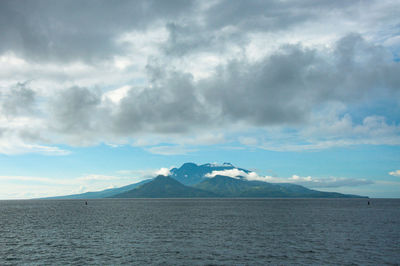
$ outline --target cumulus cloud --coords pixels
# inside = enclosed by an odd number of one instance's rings
[[[35,96],[35,92],[27,86],[28,82],[23,83],[18,83],[13,87],[8,90],[4,90],[0,93],[1,101],[1,105],[0,107],[1,113],[5,114],[8,117],[13,116],[28,115],[26,116],[32,115],[32,112],[34,112]]]
[[[308,126],[300,129],[294,134],[284,132],[284,130],[272,133],[275,137],[268,140],[259,140],[257,147],[269,150],[280,151],[290,151],[313,150],[327,149],[333,147],[343,147],[355,145],[400,145],[400,124],[393,123],[389,123],[385,117],[379,116],[367,116],[361,122],[356,123],[348,113],[340,111],[332,113],[321,111],[318,115],[311,118]]]
[[[396,176],[396,177],[400,177],[400,170],[397,170],[389,172],[389,175]]]
[[[397,50],[396,34],[389,25],[397,25],[400,5],[390,1],[349,2],[313,1],[309,0],[300,4],[294,1],[252,1],[246,4],[223,1],[175,1],[167,3],[156,1],[120,1],[117,6],[106,1],[82,4],[77,1],[38,2],[2,1],[0,5],[0,29],[4,34],[4,40],[0,45],[0,143],[23,143],[18,147],[51,147],[61,144],[85,146],[103,143],[141,145],[149,152],[166,155],[187,153],[196,149],[190,146],[218,144],[237,141],[242,144],[276,150],[296,150],[333,147],[338,145],[375,144],[399,145],[399,121],[386,119],[387,113],[375,114],[373,109],[365,113],[362,118],[353,119],[355,106],[367,106],[372,101],[398,98],[400,85],[400,64],[393,59],[393,51]],[[238,136],[228,139],[225,132],[242,132],[253,129],[263,131],[262,136]],[[331,105],[344,105],[345,113],[335,113],[326,120],[324,110]],[[335,25],[329,35],[320,25]],[[27,148],[25,152],[37,152],[40,148]],[[0,148],[0,152],[9,154],[12,149]],[[372,11],[374,16],[364,16]]]
[[[212,171],[211,173],[207,173],[205,176],[205,177],[212,178],[218,175],[226,176],[238,179],[241,177],[239,176],[243,176],[243,177],[247,175],[246,172],[243,171],[236,168],[232,169],[230,169],[218,171]]]
[[[156,170],[156,175],[160,175],[167,176],[171,175],[170,169],[166,168],[163,168],[159,169],[157,172]]]

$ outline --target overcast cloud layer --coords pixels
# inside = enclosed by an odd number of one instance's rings
[[[400,74],[399,54],[400,50],[400,4],[396,1],[311,1],[115,1],[0,1],[0,153],[10,154],[32,152],[55,154],[68,154],[67,150],[58,149],[59,144],[83,146],[102,143],[144,146],[148,151],[163,154],[166,150],[179,153],[191,152],[187,146],[213,144],[230,142],[273,150],[293,150],[316,149],[359,144],[400,145]]]

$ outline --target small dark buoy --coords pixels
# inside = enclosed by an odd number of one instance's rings
[[[85,201],[85,205],[88,205],[87,201]],[[369,203],[368,202],[368,204],[369,204]]]
[[[370,201],[368,201],[368,205],[370,205]]]

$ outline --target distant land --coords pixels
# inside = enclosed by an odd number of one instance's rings
[[[236,167],[229,163],[225,163],[221,165],[213,164],[207,164],[199,165],[192,163],[185,163],[179,168],[170,169],[170,176],[159,176],[126,186],[94,192],[46,198],[47,199],[88,199],[111,198],[211,198],[227,197],[232,198],[240,197],[238,198],[368,198],[363,196],[344,194],[333,192],[325,192],[309,189],[303,186],[289,183],[270,183],[262,181],[256,181],[248,180],[241,176],[233,177],[222,175],[218,175],[212,176],[213,171],[237,170],[246,173],[250,173],[251,171]]]

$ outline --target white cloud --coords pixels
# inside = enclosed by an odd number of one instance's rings
[[[212,178],[218,175],[227,176],[238,179],[243,176],[246,180],[253,181],[258,181],[274,183],[291,183],[296,184],[303,185],[309,188],[317,188],[344,187],[348,187],[364,185],[372,184],[373,182],[365,179],[343,178],[338,177],[320,178],[314,178],[310,176],[303,177],[298,175],[292,175],[292,177],[287,178],[283,177],[263,176],[259,175],[255,172],[252,171],[248,173],[245,172],[236,168],[234,169],[225,170],[219,171],[213,171],[210,173],[205,175],[205,177]]]
[[[70,151],[61,149],[55,146],[50,146],[28,143],[26,143],[20,140],[14,138],[6,139],[1,139],[1,136],[0,138],[0,153],[11,155],[14,155],[28,153],[37,153],[47,155],[67,155],[71,153]]]
[[[400,177],[400,170],[397,170],[389,172],[389,175]]]
[[[173,168],[174,167],[166,168],[162,167],[164,168],[155,169],[151,169],[133,170],[120,170],[116,172],[120,175],[127,176],[133,176],[138,178],[142,180],[150,178],[153,178],[159,175],[162,175],[167,176],[171,174],[169,170]]]
[[[233,169],[222,170],[216,171],[212,171],[212,172],[205,175],[205,177],[212,178],[218,175],[226,176],[234,178],[239,179],[239,176],[244,176],[248,175],[243,171],[235,168]]]
[[[352,187],[365,185],[369,185],[374,183],[373,181],[365,179],[350,178],[340,177],[335,177],[315,178],[310,176],[306,176],[292,175],[293,176],[288,178],[282,177],[276,177],[266,176],[265,181],[273,183],[291,183],[295,184],[302,185],[308,188],[327,188],[348,187]]]
[[[242,177],[250,181],[261,181],[268,182],[270,177],[266,176],[261,176],[257,174],[258,173],[252,171],[248,172],[235,168],[231,169],[223,170],[212,171],[212,172],[205,175],[205,177],[212,178],[218,175],[227,176],[231,177],[232,178],[238,179]]]
[[[350,114],[348,109],[342,104],[328,105],[323,110],[313,113],[308,123],[302,126],[290,128],[286,127],[278,127],[266,129],[264,134],[255,135],[259,144],[255,146],[266,150],[279,151],[297,151],[318,150],[336,147],[343,147],[355,145],[400,145],[400,125],[395,122],[389,123],[385,117],[372,115],[373,116],[367,116],[361,121],[356,123]],[[247,146],[253,146],[251,142]],[[241,141],[242,145],[247,143]]]
[[[105,100],[107,99],[112,101],[114,103],[119,103],[128,93],[132,86],[126,85],[124,86],[123,86],[114,90],[109,91],[103,94],[102,99]]]
[[[158,170],[154,173],[157,175],[160,175],[167,176],[171,175],[170,169],[166,168],[162,168]]]

